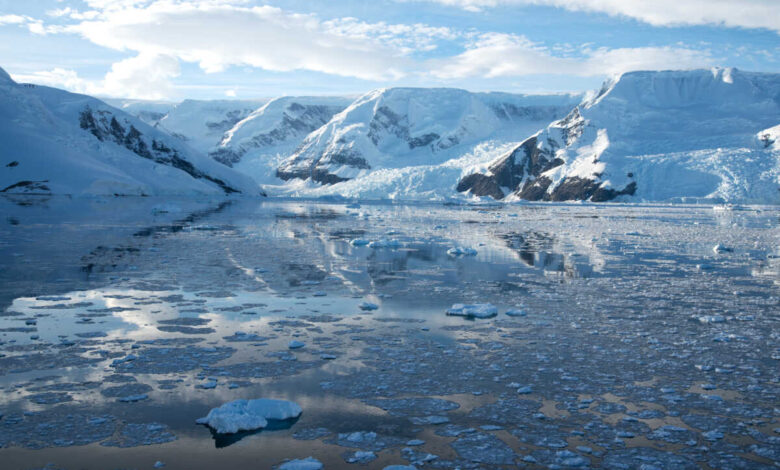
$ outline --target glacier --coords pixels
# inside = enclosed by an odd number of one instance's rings
[[[631,72],[607,82],[597,94],[585,100],[563,119],[554,122],[484,168],[460,179],[457,190],[475,195],[510,200],[586,200],[601,202],[615,199],[634,202],[642,201],[780,203],[780,154],[775,143],[780,112],[780,75],[743,72],[733,68],[689,71]]]

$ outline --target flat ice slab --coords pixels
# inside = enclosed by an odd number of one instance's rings
[[[229,402],[211,410],[206,417],[198,419],[196,423],[208,425],[218,433],[236,433],[240,431],[248,431],[265,428],[270,420],[283,420],[297,418],[303,411],[297,403],[283,400],[267,399],[255,399],[253,400],[237,400]]]
[[[277,466],[278,470],[320,470],[323,468],[323,464],[319,461],[313,457],[309,457],[305,459],[292,460]]]
[[[497,315],[498,311],[497,307],[488,303],[483,304],[454,304],[451,308],[446,311],[447,315],[482,318],[488,318]]]

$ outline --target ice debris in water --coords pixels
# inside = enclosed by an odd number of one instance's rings
[[[713,252],[718,253],[722,253],[733,252],[733,248],[727,247],[721,244],[718,244],[713,247]]]
[[[455,247],[448,249],[447,254],[451,256],[477,256],[477,250],[470,248],[458,247]]]
[[[362,302],[359,306],[360,309],[366,311],[376,310],[380,307],[378,305],[370,302]]]
[[[726,321],[725,317],[724,317],[720,315],[703,315],[705,316],[701,316],[697,317],[697,320],[701,323],[707,324],[710,323],[722,323]]]
[[[446,311],[447,315],[482,318],[488,318],[497,315],[498,311],[497,307],[491,304],[487,303],[485,304],[454,304],[451,308]]]
[[[389,465],[391,466],[387,466],[382,470],[417,470],[417,467],[416,467],[412,465]]]
[[[323,463],[312,457],[308,457],[304,459],[298,459],[289,461],[282,464],[277,467],[276,466],[277,470],[319,470],[323,469]]]
[[[506,315],[512,317],[517,317],[526,316],[527,314],[525,310],[521,309],[509,309],[506,311]]]
[[[283,420],[297,418],[302,412],[301,407],[296,403],[284,400],[266,399],[242,400],[229,402],[211,410],[206,417],[198,419],[196,423],[207,425],[220,434],[248,431],[265,428],[270,420]]]
[[[347,463],[356,463],[365,464],[374,460],[378,457],[373,451],[356,451],[353,453],[348,453],[344,455],[344,457]]]
[[[400,241],[393,239],[388,240],[386,239],[381,239],[380,240],[372,241],[367,245],[371,248],[398,248],[402,246],[402,244]]]

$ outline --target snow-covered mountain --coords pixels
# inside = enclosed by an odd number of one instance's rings
[[[257,109],[265,104],[268,100],[186,100],[172,107],[161,119],[156,122],[156,126],[170,134],[179,138],[201,153],[207,153],[217,146],[224,138],[224,134]],[[145,109],[139,106],[135,112]]]
[[[278,167],[277,176],[285,180],[307,180],[328,185],[365,177],[377,170],[441,164],[468,152],[481,143],[514,135],[532,132],[551,120],[561,117],[575,105],[581,97],[570,95],[529,96],[498,93],[471,93],[464,90],[452,89],[389,88],[373,91],[361,97],[319,129],[311,133],[294,153]]]
[[[16,83],[0,68],[0,192],[8,194],[64,194],[81,195],[226,194],[241,193],[255,196],[261,192],[252,180],[200,154],[169,135],[151,127],[137,118],[93,98],[47,87]]]
[[[112,106],[137,117],[149,125],[154,126],[172,110],[177,104],[173,102],[123,99],[106,99],[103,101]]]
[[[777,145],[780,116],[780,74],[747,73],[732,69],[686,71],[632,72],[607,82],[596,95],[584,101],[564,118],[552,123],[488,165],[460,179],[457,190],[500,199],[605,201],[614,199],[659,201],[712,200],[735,202],[780,203],[780,152]]]
[[[225,133],[216,148],[210,149],[209,153],[215,160],[237,169],[261,182],[268,182],[274,180],[276,167],[282,159],[288,157],[310,133],[324,125],[337,113],[342,111],[351,103],[351,99],[339,97],[281,97],[270,101],[237,123]]]

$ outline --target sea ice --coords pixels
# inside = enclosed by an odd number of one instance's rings
[[[218,433],[233,433],[265,428],[270,420],[283,420],[297,418],[303,411],[298,404],[289,401],[270,399],[255,399],[253,400],[237,400],[229,402],[211,410],[206,417],[198,419],[196,423],[208,425]]]
[[[519,317],[526,316],[527,314],[526,310],[520,309],[509,309],[506,311],[506,315],[512,317]]]
[[[457,247],[452,247],[447,252],[448,255],[457,257],[458,256],[477,256],[477,250],[471,248]]]
[[[277,467],[277,470],[319,470],[323,469],[323,464],[319,461],[313,457],[309,457],[304,459],[298,459],[289,461],[282,464]]]
[[[488,303],[484,304],[453,304],[451,308],[446,311],[447,315],[454,316],[459,316],[481,318],[488,318],[497,315],[499,309],[491,304]]]

